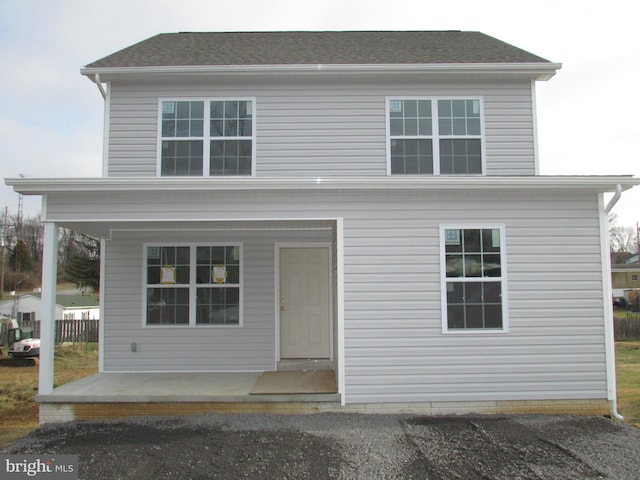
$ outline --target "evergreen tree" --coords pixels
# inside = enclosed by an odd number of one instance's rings
[[[66,279],[73,282],[80,288],[92,288],[95,292],[99,291],[100,275],[100,247],[99,240],[82,234],[76,234],[70,243],[65,266],[65,273]]]
[[[23,240],[18,240],[14,248],[11,253],[9,261],[10,261],[10,265],[14,271],[26,272],[31,272],[33,269],[33,259],[30,250]]]

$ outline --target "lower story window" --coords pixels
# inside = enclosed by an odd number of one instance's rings
[[[482,330],[491,330],[506,331],[506,293],[504,247],[504,227],[446,227],[441,228],[443,279],[443,332]]]
[[[241,325],[242,293],[241,245],[146,245],[145,252],[146,325]]]
[[[238,325],[240,321],[240,247],[236,245],[228,246],[196,246],[196,269],[197,299],[196,324],[211,324]]]

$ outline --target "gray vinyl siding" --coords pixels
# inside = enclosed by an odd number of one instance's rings
[[[535,170],[531,82],[488,83],[410,83],[404,80],[396,83],[368,82],[355,83],[333,82],[304,84],[283,82],[278,84],[191,84],[187,85],[113,84],[110,91],[108,158],[108,176],[155,176],[157,163],[158,98],[194,97],[255,98],[256,132],[256,176],[387,175],[385,100],[387,96],[479,97],[483,98],[487,175],[533,175]]]
[[[170,230],[162,233],[136,232],[117,233],[107,244],[106,271],[107,283],[103,289],[105,298],[104,359],[104,371],[254,371],[273,370],[275,366],[276,350],[274,310],[275,306],[274,294],[275,290],[274,242],[283,240],[302,242],[331,240],[330,232],[202,232],[183,232]],[[243,326],[144,326],[142,300],[144,296],[143,273],[143,242],[199,242],[206,244],[217,242],[243,243],[244,300]],[[137,342],[137,352],[131,352],[131,342]]]
[[[344,264],[345,378],[347,403],[563,399],[606,398],[603,296],[597,194],[577,191],[507,192],[360,192],[268,192],[224,193],[198,192],[165,194],[133,193],[112,198],[98,192],[83,199],[52,195],[48,200],[49,220],[81,218],[179,219],[190,220],[253,219],[247,225],[259,225],[258,219],[344,218]],[[137,234],[114,237],[108,249],[105,301],[105,365],[110,369],[203,369],[203,362],[217,362],[219,369],[263,367],[272,356],[273,311],[272,236],[253,237],[247,233],[244,240],[246,272],[259,271],[263,290],[245,291],[245,329],[194,329],[174,330],[140,329],[141,237]],[[501,224],[505,225],[509,311],[509,333],[442,334],[439,228],[440,224]],[[133,355],[128,347],[134,338],[143,343],[141,352]],[[281,231],[278,238],[291,241],[303,232]],[[206,351],[221,338],[221,355]],[[168,239],[166,232],[147,233],[145,238]],[[141,360],[148,341],[152,341],[153,351]],[[232,337],[236,348],[227,348]]]

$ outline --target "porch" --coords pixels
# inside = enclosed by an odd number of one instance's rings
[[[199,413],[308,413],[339,410],[341,397],[337,392],[334,370],[325,369],[284,369],[266,372],[241,372],[219,373],[200,372],[142,373],[99,373],[56,388],[51,393],[37,395],[36,400],[40,405],[40,423],[103,419],[145,415],[177,415]]]
[[[341,221],[337,219],[162,221],[149,219],[135,223],[106,221],[73,226],[102,238],[102,288],[99,375],[53,389],[52,332],[43,324],[39,396],[41,423],[153,414],[162,415],[202,412],[258,412],[303,413],[339,406],[344,391],[342,336],[343,329],[342,292],[340,288],[342,244]],[[306,383],[311,373],[295,378],[282,372],[281,359],[298,358],[302,356],[328,360],[332,387],[328,390],[308,389]],[[303,252],[323,257],[318,263],[306,267],[322,271],[318,285],[309,286],[302,294],[314,293],[312,300],[322,299],[321,303],[304,310],[308,303],[297,301],[297,291],[290,292],[287,287],[305,284],[294,278],[303,267],[290,267],[286,260],[289,252]],[[149,262],[156,259],[154,249],[158,252],[179,248],[190,252],[179,268],[190,273],[181,278],[178,286],[149,279]],[[56,276],[54,256],[58,226],[68,223],[47,223],[45,238],[48,255],[45,264],[43,290],[52,292]],[[166,317],[156,318],[149,299],[160,292],[187,293],[188,300],[161,300]],[[256,389],[264,379],[260,372],[275,369],[272,380],[289,387],[282,390]],[[213,248],[234,254],[204,267],[202,254]],[[222,303],[206,293],[225,283],[220,289],[225,292]],[[224,274],[215,282],[205,268],[223,270]],[[176,272],[177,260],[163,262]],[[225,312],[224,323],[213,314]]]

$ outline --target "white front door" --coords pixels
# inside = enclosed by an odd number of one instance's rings
[[[280,357],[284,359],[307,358],[330,358],[330,301],[329,248],[319,247],[302,247],[298,248],[280,248],[280,296],[279,300],[280,322]]]

